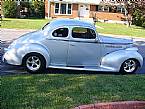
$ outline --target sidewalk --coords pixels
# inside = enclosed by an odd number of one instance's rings
[[[75,108],[73,109],[145,109],[145,101],[124,101],[120,102],[116,102],[102,103],[98,103],[86,105],[82,105]]]
[[[20,36],[33,31],[37,31],[36,30],[28,29],[29,30],[23,29],[6,29],[0,28],[0,40],[5,41],[9,41],[17,38],[20,37]]]

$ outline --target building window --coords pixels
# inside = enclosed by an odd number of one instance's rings
[[[55,14],[72,14],[72,4],[64,3],[55,3]]]
[[[122,7],[121,6],[117,6],[117,12],[121,12]]]
[[[60,10],[60,14],[66,14],[66,4],[61,4]]]
[[[117,12],[122,13],[124,13],[125,10],[124,10],[123,6],[117,6]]]
[[[72,10],[72,5],[70,4],[68,4],[68,12],[66,13],[71,14]]]
[[[105,12],[109,12],[109,7],[108,6],[104,6],[104,10]]]
[[[97,8],[96,11],[105,12],[109,12],[109,6],[105,5],[106,6],[102,6],[100,5],[95,7]]]
[[[123,6],[122,10],[122,13],[125,13],[125,8]]]
[[[103,6],[98,6],[98,11],[103,11]]]
[[[96,5],[96,11],[99,11],[99,5]]]
[[[59,12],[59,3],[55,3],[55,13],[58,14]]]

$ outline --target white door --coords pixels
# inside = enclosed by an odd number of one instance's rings
[[[79,13],[80,17],[87,18],[89,18],[89,5],[80,5]]]
[[[99,43],[97,43],[96,39],[96,35],[94,30],[87,28],[78,27],[74,27],[72,30],[72,37],[69,42],[69,46],[68,61],[68,66],[80,66],[78,67],[83,66],[99,66],[101,57],[101,53],[100,52],[101,48]]]

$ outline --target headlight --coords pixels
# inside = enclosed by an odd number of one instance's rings
[[[7,52],[9,49],[8,48],[4,48],[4,52]]]

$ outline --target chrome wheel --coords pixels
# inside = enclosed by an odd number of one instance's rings
[[[26,66],[29,70],[33,71],[36,71],[40,69],[41,63],[40,58],[36,56],[31,56],[27,58],[26,62]]]
[[[123,68],[125,72],[130,73],[134,72],[136,70],[137,66],[136,61],[132,59],[130,59],[126,61],[125,60]]]

